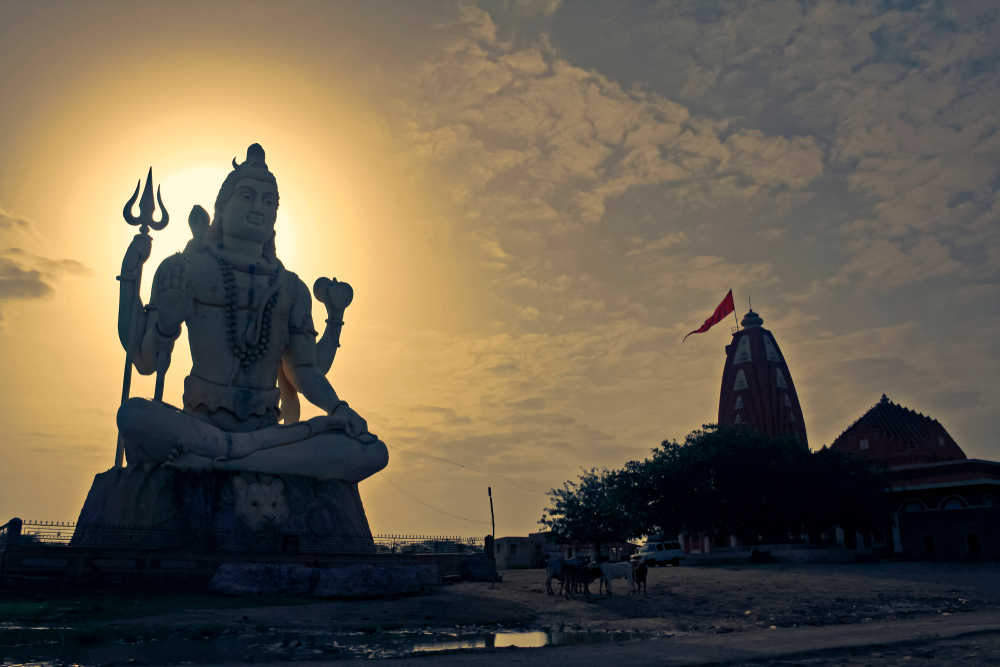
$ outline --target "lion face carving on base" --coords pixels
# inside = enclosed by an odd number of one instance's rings
[[[255,531],[266,530],[274,530],[289,518],[289,509],[284,494],[284,484],[280,479],[276,479],[267,484],[253,482],[249,483],[240,476],[236,476],[232,479],[236,494],[235,511],[237,518],[244,522],[249,528]]]

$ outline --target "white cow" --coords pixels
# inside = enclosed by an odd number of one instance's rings
[[[629,583],[630,589],[630,594],[635,593],[635,588],[634,569],[631,563],[627,562],[621,562],[617,563],[601,563],[599,566],[602,574],[601,581],[599,585],[599,592],[602,585],[606,587],[607,594],[611,595],[610,585],[611,579],[623,578]]]

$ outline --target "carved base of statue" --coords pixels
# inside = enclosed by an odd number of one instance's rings
[[[77,528],[72,541],[74,545],[244,550],[254,546],[240,542],[249,534],[267,538],[278,533],[299,536],[298,548],[311,551],[331,550],[366,553],[373,551],[370,529],[356,484],[297,475],[280,475],[214,470],[185,470],[160,467],[147,470],[142,466],[127,466],[98,474],[80,514]],[[325,544],[333,536],[356,537],[361,539]]]

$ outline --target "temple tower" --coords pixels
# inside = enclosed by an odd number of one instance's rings
[[[791,435],[797,438],[804,447],[809,447],[802,412],[790,371],[771,332],[762,327],[763,320],[751,309],[740,323],[741,329],[734,333],[731,344],[726,346],[726,360],[722,378],[718,422],[723,427],[749,427],[771,436]]]

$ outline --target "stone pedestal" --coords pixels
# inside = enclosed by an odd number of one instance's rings
[[[364,547],[349,550],[371,551],[372,547],[370,529],[356,484],[294,475],[273,475],[228,471],[182,470],[158,467],[147,470],[140,465],[113,469],[97,475],[79,517],[72,545],[117,546],[108,526],[119,526],[151,533],[182,533],[192,535],[231,534],[355,536],[363,538]]]

